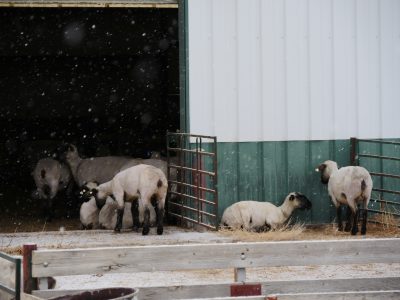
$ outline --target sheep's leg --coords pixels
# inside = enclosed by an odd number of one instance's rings
[[[338,229],[339,231],[343,231],[342,216],[342,211],[341,211],[342,209],[340,205],[339,204],[336,208],[337,215],[337,219]]]
[[[147,203],[146,202],[144,209],[144,221],[143,226],[142,235],[147,235],[149,233],[150,227],[150,210]]]
[[[163,234],[163,220],[165,211],[164,208],[159,205],[158,204],[156,210],[157,228],[157,234],[159,235]]]
[[[358,231],[358,222],[360,210],[356,207],[353,209],[352,210],[353,224],[351,232],[352,235],[356,235]]]
[[[120,232],[122,227],[123,217],[124,212],[124,208],[120,209],[119,207],[117,210],[117,220],[114,230],[116,232]]]
[[[346,232],[350,232],[352,228],[352,212],[350,208],[350,207],[347,206],[346,209],[347,210],[346,215],[346,225],[344,231]]]
[[[131,207],[131,211],[133,220],[133,230],[137,232],[140,226],[139,213],[139,200],[134,200],[132,203]]]
[[[152,197],[151,201],[156,213],[157,233],[159,235],[163,234],[163,223],[164,215],[165,211],[163,203],[165,203],[166,202],[158,199],[156,194]]]
[[[114,195],[115,199],[117,202],[117,219],[116,224],[114,230],[116,232],[120,232],[122,227],[124,210],[124,193],[122,188],[116,187],[115,186]]]
[[[367,222],[368,211],[366,206],[366,202],[364,202],[364,206],[362,210],[362,220],[361,235],[365,235],[367,230],[366,226]]]

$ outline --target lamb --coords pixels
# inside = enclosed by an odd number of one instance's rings
[[[152,204],[156,211],[157,234],[161,235],[163,232],[163,220],[166,194],[167,194],[168,183],[164,173],[159,169],[150,165],[140,164],[124,170],[115,175],[112,180],[100,185],[96,188],[91,190],[91,194],[95,196],[98,205],[103,205],[107,197],[112,195],[117,203],[117,221],[114,230],[118,233],[122,226],[124,207],[124,202],[134,201],[138,198],[138,205],[132,205],[133,228],[136,229],[139,227],[139,210],[143,211],[144,215],[142,235],[147,235],[149,231],[150,221],[150,208]]]
[[[80,214],[81,228],[84,229],[112,229],[115,227],[117,216],[117,206],[114,200],[110,197],[107,198],[105,203],[103,207],[98,207],[96,201],[95,197],[91,196],[88,201],[82,203],[80,210]],[[131,203],[126,203],[125,205],[123,219],[122,229],[131,228],[133,224],[131,210]],[[99,186],[95,183],[90,182],[90,183],[85,184],[80,193],[84,197],[91,190]],[[155,218],[154,208],[151,212],[151,219],[154,223]],[[139,218],[142,223],[143,221],[143,214]]]
[[[371,195],[373,183],[370,174],[364,167],[354,166],[343,167],[339,169],[336,162],[330,160],[326,160],[315,170],[321,172],[321,182],[324,184],[328,184],[328,192],[332,201],[336,208],[337,214],[338,230],[343,231],[341,212],[341,204],[348,206],[347,217],[348,217],[345,229],[345,231],[351,231],[351,235],[356,235],[358,231],[358,222],[360,215],[359,205],[362,210],[362,221],[361,234],[365,235],[367,230],[366,226],[367,220],[367,210]]]
[[[222,225],[227,226],[232,229],[244,229],[248,231],[263,231],[271,229],[276,229],[283,225],[289,218],[295,209],[311,209],[312,204],[306,196],[297,192],[291,192],[285,199],[282,205],[278,207],[273,204],[268,202],[248,201],[239,201],[226,208],[223,214],[221,221]]]
[[[101,209],[99,215],[99,224],[100,228],[105,229],[114,229],[116,225],[117,219],[117,204],[112,198],[108,198],[105,204]],[[140,210],[138,206],[132,208],[132,205],[139,205],[137,200],[133,202],[126,202],[124,208],[123,220],[122,225],[122,229],[132,228],[133,224],[132,213],[131,214],[132,209],[139,209],[139,223],[143,225],[143,210]],[[154,226],[156,221],[156,215],[154,207],[150,207],[150,226]]]
[[[65,191],[67,196],[70,197],[72,193],[73,184],[70,170],[68,166],[52,158],[45,158],[38,161],[32,174],[37,188],[33,196],[44,200],[43,205],[43,210],[45,217],[49,222],[53,216],[53,201],[59,191]]]
[[[99,214],[100,210],[97,206],[95,197],[89,197],[91,198],[87,201],[82,203],[81,207],[80,208],[80,217],[81,225],[82,229],[95,229],[99,228]],[[90,182],[84,185],[84,187],[80,193],[83,195],[88,191],[98,186],[96,183]]]

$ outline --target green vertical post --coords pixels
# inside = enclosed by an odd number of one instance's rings
[[[189,73],[188,71],[189,67],[188,62],[188,0],[178,0],[179,38],[179,70],[180,92],[180,132],[190,132],[189,125],[189,81],[188,77]]]

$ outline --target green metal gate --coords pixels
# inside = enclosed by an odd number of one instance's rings
[[[6,284],[3,282],[1,282],[1,275],[0,278],[0,290],[2,290],[8,294],[9,294],[16,297],[12,298],[16,300],[22,299],[20,298],[21,286],[21,259],[19,258],[15,258],[6,254],[2,252],[0,252],[0,259],[3,259],[8,261],[14,264],[15,265],[14,269],[15,277],[14,283],[14,287],[10,287]],[[4,271],[0,270],[0,273]],[[8,275],[6,274],[1,274],[4,275]]]
[[[373,181],[373,191],[368,211],[376,216],[371,221],[388,225],[399,225],[400,209],[400,142],[396,141],[382,140],[374,140],[351,138],[351,164],[365,167],[371,174]]]
[[[218,229],[218,202],[217,179],[217,141],[216,137],[183,133],[167,133],[167,152],[169,189],[167,205],[167,214],[170,220],[174,220],[178,222],[183,226],[193,227],[200,226],[216,230]]]

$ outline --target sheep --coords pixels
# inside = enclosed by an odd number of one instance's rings
[[[167,177],[167,162],[153,156],[159,156],[155,152],[150,159],[145,159],[115,156],[95,157],[83,159],[80,157],[76,146],[69,144],[68,149],[65,154],[65,159],[71,170],[74,179],[80,188],[87,182],[96,182],[100,184],[110,181],[118,172],[140,164],[151,165],[162,170]],[[172,178],[176,178],[176,176]]]
[[[100,228],[105,229],[111,229],[115,228],[117,220],[117,207],[118,207],[116,202],[110,198],[108,198],[105,204],[101,209],[99,215],[99,224]],[[131,214],[132,209],[138,209],[139,211],[139,223],[143,225],[143,209],[139,209],[137,200],[130,202],[126,202],[124,208],[123,221],[122,225],[122,229],[132,228],[133,224],[132,213]],[[154,209],[151,205],[150,210],[150,226],[154,226],[156,221],[156,214]],[[136,205],[136,207],[131,207],[132,205]]]
[[[96,199],[93,197],[89,197],[91,198],[87,201],[82,203],[80,209],[80,217],[81,225],[82,229],[95,229],[99,228],[99,214],[100,210],[97,206]],[[84,187],[80,193],[83,195],[88,191],[98,186],[96,183],[90,182],[84,185]]]
[[[95,196],[98,205],[103,205],[107,197],[112,195],[117,203],[117,220],[114,231],[119,232],[122,226],[122,222],[124,210],[124,202],[135,201],[139,205],[132,205],[133,228],[136,229],[139,227],[139,210],[143,210],[144,215],[142,235],[147,235],[149,231],[150,221],[150,206],[153,205],[156,211],[157,234],[161,235],[163,232],[163,223],[165,200],[167,192],[168,183],[164,173],[159,169],[151,165],[140,164],[124,170],[115,175],[112,180],[102,184],[96,188],[91,190],[91,194]],[[134,200],[138,198],[138,202]]]
[[[132,159],[125,157],[112,156],[102,157],[98,157],[82,159],[79,155],[77,149],[74,145],[70,144],[65,154],[65,159],[71,170],[74,179],[80,188],[81,187],[88,182],[97,182],[100,184],[110,181],[122,168],[126,164]]]
[[[98,207],[96,201],[95,197],[91,196],[89,200],[85,199],[81,206],[80,210],[80,214],[81,228],[84,229],[112,229],[115,227],[117,216],[117,206],[114,200],[110,197],[107,198],[105,203],[103,207]],[[125,229],[132,227],[133,224],[131,210],[131,203],[126,203],[125,205],[122,228]],[[87,193],[92,189],[96,188],[99,184],[91,182],[84,185],[80,193],[83,199]],[[154,224],[155,217],[155,213],[154,208],[151,212],[151,220]],[[143,213],[139,218],[142,223],[143,221]]]
[[[357,166],[349,166],[338,169],[337,163],[328,159],[317,167],[316,171],[321,172],[321,182],[324,184],[328,184],[328,192],[331,199],[336,208],[337,214],[338,230],[343,231],[341,212],[341,204],[348,206],[346,226],[344,230],[348,232],[351,228],[351,234],[356,235],[358,231],[358,222],[360,215],[359,205],[362,210],[362,221],[361,234],[365,235],[367,230],[366,226],[367,220],[367,210],[371,195],[373,183],[370,174],[365,168]]]
[[[65,191],[67,197],[73,196],[72,195],[73,182],[70,170],[68,166],[52,158],[43,158],[38,161],[32,174],[34,180],[36,185],[36,190],[33,195],[34,198],[38,198],[44,200],[43,204],[43,211],[47,221],[51,221],[53,214],[53,201],[59,191]]]
[[[312,204],[306,196],[297,192],[293,192],[287,195],[282,205],[278,207],[271,203],[267,202],[251,201],[253,200],[241,201],[237,202],[226,208],[221,219],[222,226],[227,226],[232,229],[244,229],[248,231],[263,231],[271,229],[277,229],[287,221],[295,209],[311,209]]]

